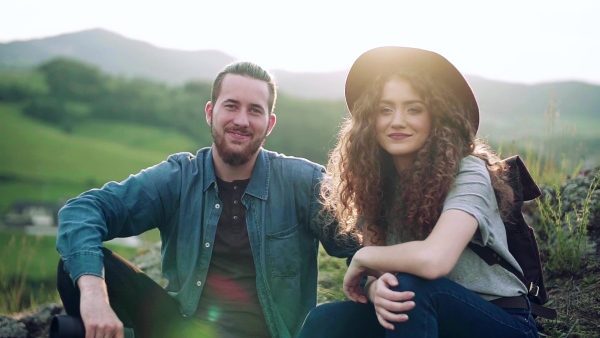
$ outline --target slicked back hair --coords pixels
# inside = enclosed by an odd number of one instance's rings
[[[239,62],[234,62],[228,65],[218,74],[213,83],[211,94],[211,102],[214,104],[220,94],[222,81],[227,74],[231,74],[244,76],[266,82],[268,84],[269,92],[269,114],[273,113],[275,106],[277,95],[275,79],[273,75],[266,70],[255,63],[244,61],[237,61]]]

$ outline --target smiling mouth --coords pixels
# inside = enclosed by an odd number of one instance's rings
[[[251,134],[242,132],[235,130],[228,130],[227,133],[236,138],[250,137],[250,135]]]
[[[387,136],[393,139],[404,139],[409,137],[413,135],[401,133],[392,133],[394,134],[390,134]]]

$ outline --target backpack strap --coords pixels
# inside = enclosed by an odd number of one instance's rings
[[[509,165],[509,183],[516,193],[515,199],[519,199],[520,204],[519,207],[519,212],[523,202],[524,201],[529,201],[537,198],[541,196],[541,191],[531,176],[523,162],[517,154],[502,161]]]
[[[489,265],[498,264],[516,276],[526,287],[528,291],[528,297],[531,301],[531,310],[534,315],[551,319],[556,318],[556,311],[542,306],[543,300],[547,298],[545,287],[542,278],[541,263],[533,229],[527,225],[521,210],[524,201],[532,200],[541,196],[541,191],[529,173],[525,165],[517,154],[504,160],[509,167],[508,174],[508,182],[514,192],[514,201],[511,220],[506,222],[509,251],[514,252],[537,259],[539,264],[533,264],[522,268],[525,275],[518,270],[490,248],[470,242],[467,246]],[[529,252],[522,253],[524,247]]]

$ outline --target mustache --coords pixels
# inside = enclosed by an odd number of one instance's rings
[[[248,128],[234,127],[230,127],[225,129],[226,132],[234,132],[245,135],[251,135],[251,134],[248,130]]]

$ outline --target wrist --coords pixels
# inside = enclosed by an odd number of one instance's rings
[[[376,280],[376,278],[370,276],[365,284],[364,290],[364,294],[369,301],[372,302],[371,291],[372,286],[373,284]]]

